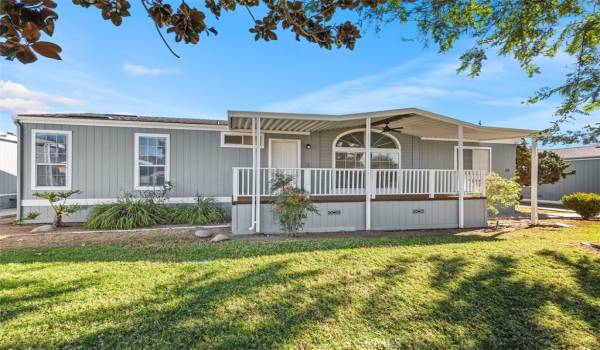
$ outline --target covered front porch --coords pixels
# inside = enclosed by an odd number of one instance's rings
[[[481,126],[412,108],[338,116],[229,111],[229,125],[232,132],[244,133],[252,138],[252,167],[233,167],[232,192],[232,212],[234,233],[268,232],[277,234],[278,230],[270,209],[273,196],[272,182],[275,175],[282,174],[292,177],[296,186],[304,189],[319,208],[320,217],[308,217],[306,231],[328,231],[351,230],[477,227],[487,225],[485,177],[492,169],[492,148],[485,143],[511,144],[514,157],[514,145],[523,137],[530,136],[535,131]],[[503,163],[498,159],[494,168],[515,167]]]

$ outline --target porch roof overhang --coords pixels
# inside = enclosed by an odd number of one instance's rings
[[[492,127],[479,125],[416,108],[390,110],[342,115],[310,114],[241,111],[228,111],[229,128],[234,131],[250,131],[252,127],[252,119],[261,118],[261,131],[306,134],[322,131],[346,128],[364,128],[365,119],[370,117],[372,125],[376,128],[387,122],[390,128],[403,127],[401,133],[419,137],[423,139],[430,139],[453,140],[457,139],[457,126],[463,126],[465,141],[489,141],[518,142],[521,138],[531,136],[539,132],[539,130]]]

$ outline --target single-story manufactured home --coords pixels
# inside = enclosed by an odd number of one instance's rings
[[[283,173],[293,176],[295,184],[307,191],[319,210],[319,215],[310,214],[303,229],[308,232],[370,230],[387,230],[480,227],[487,225],[485,178],[490,170],[511,178],[515,171],[516,144],[536,131],[532,130],[481,126],[416,108],[392,110],[342,115],[330,115],[229,111],[227,120],[209,120],[100,114],[21,114],[14,118],[18,132],[18,215],[23,216],[32,211],[39,212],[38,222],[50,222],[52,217],[48,203],[33,196],[35,191],[81,190],[69,203],[83,205],[86,209],[68,218],[72,221],[83,221],[93,205],[113,202],[125,192],[156,189],[168,181],[173,185],[169,203],[192,203],[196,194],[214,199],[230,214],[233,234],[281,232],[272,212],[273,192],[271,185],[274,174]]]
[[[563,196],[569,194],[577,192],[583,192],[600,193],[600,144],[586,146],[555,149],[551,150],[558,154],[569,166],[568,171],[574,170],[575,174],[566,177],[553,184],[544,184],[539,186],[538,195],[538,199],[540,203],[553,204],[559,204]],[[531,197],[530,192],[530,188],[526,187],[523,192],[523,197],[524,201],[529,202]]]
[[[16,208],[17,176],[17,138],[15,134],[10,132],[1,132],[0,135],[0,209],[12,208]]]

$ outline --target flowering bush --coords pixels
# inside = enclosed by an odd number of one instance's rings
[[[273,179],[272,187],[277,196],[274,206],[274,212],[282,229],[287,233],[295,234],[303,229],[304,221],[307,217],[309,213],[319,214],[318,210],[311,201],[307,193],[302,189],[296,187],[293,183],[294,180],[292,176],[287,176],[278,172]]]

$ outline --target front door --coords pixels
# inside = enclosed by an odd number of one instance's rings
[[[290,168],[300,168],[300,140],[269,139],[270,148],[269,163],[269,168],[289,169]]]

